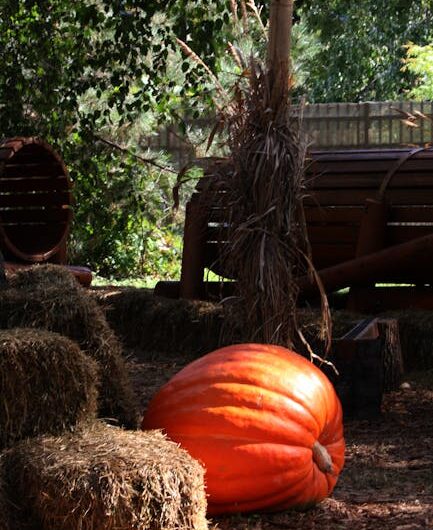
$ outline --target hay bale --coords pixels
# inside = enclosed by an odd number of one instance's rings
[[[6,464],[8,484],[17,502],[28,506],[35,521],[40,522],[45,530],[128,530],[132,528],[158,530],[203,530],[207,528],[206,517],[206,500],[201,466],[184,451],[157,431],[141,432],[124,431],[98,422],[79,433],[58,437],[43,437],[20,444],[8,451]]]
[[[5,477],[4,462],[6,459],[6,452],[4,453],[0,453],[0,530],[42,530],[27,516],[25,506],[21,509],[10,499],[10,492]]]
[[[72,429],[81,422],[96,416],[97,390],[97,370],[96,363],[83,353],[74,342],[58,334],[40,330],[16,328],[12,330],[0,330],[0,449],[7,447],[21,439],[46,433],[58,434],[67,429]]]
[[[0,453],[0,530],[10,530],[10,517],[11,519],[10,510],[10,505],[6,491],[5,482],[3,476],[3,458]]]
[[[224,304],[202,301],[179,299],[171,299],[155,296],[146,289],[131,288],[121,289],[117,288],[110,291],[93,289],[94,296],[105,309],[109,323],[127,346],[134,349],[145,360],[161,354],[177,358],[182,355],[189,360],[196,358],[208,352],[228,344],[227,334],[224,330],[228,320],[235,322],[229,326],[232,333],[230,343],[245,342],[247,338],[244,331],[245,327],[236,305],[228,301]],[[299,311],[298,322],[305,336],[316,346],[322,319],[320,310],[304,309]],[[363,316],[346,311],[332,311],[333,337],[339,337],[351,329]],[[304,346],[300,343],[295,346],[303,353]],[[318,345],[319,349],[323,349],[323,345]]]
[[[136,428],[139,417],[137,400],[130,383],[126,364],[120,343],[108,324],[104,313],[99,305],[67,270],[50,265],[44,265],[17,272],[11,279],[9,288],[3,290],[0,299],[0,328],[27,327],[44,329],[62,334],[77,342],[82,350],[98,362],[100,383],[99,400],[99,413],[101,417],[115,420],[125,427]]]
[[[224,313],[221,305],[209,302],[171,299],[155,296],[147,289],[129,288],[117,290],[109,295],[104,295],[104,291],[95,290],[95,295],[106,309],[107,318],[112,327],[128,347],[141,350],[146,358],[146,353],[160,353],[169,356],[175,356],[184,355],[189,358],[197,357],[221,346],[221,329]]]
[[[39,289],[53,286],[68,288],[75,288],[77,283],[75,276],[67,269],[58,265],[52,264],[38,264],[26,269],[20,269],[11,273],[9,277],[10,283],[16,288],[25,288],[32,284],[37,284]]]

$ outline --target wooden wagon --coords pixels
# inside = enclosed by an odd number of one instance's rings
[[[313,262],[331,298],[334,293],[350,287],[350,297],[336,297],[347,301],[352,308],[371,311],[402,307],[433,308],[433,150],[421,148],[312,152],[307,164],[307,185],[304,207]],[[160,282],[156,288],[156,294],[174,297],[195,298],[219,298],[231,293],[233,282],[206,282],[206,271],[212,271],[222,276],[227,276],[219,258],[223,249],[227,223],[227,214],[217,201],[214,205],[201,201],[203,187],[208,185],[209,177],[205,177],[198,184],[186,209],[182,270],[180,282]],[[303,297],[313,299],[317,294],[315,286],[306,278],[300,278]],[[222,190],[215,185],[216,194]]]

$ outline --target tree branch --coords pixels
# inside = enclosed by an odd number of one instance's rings
[[[101,142],[108,146],[113,148],[136,159],[144,164],[148,164],[158,168],[164,171],[167,171],[174,174],[178,172],[167,166],[160,165],[154,158],[146,158],[136,154],[114,142],[106,139],[96,134],[92,134],[96,140]]]

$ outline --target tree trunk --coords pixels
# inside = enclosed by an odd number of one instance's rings
[[[276,116],[280,111],[280,105],[287,105],[287,101],[289,88],[290,62],[290,49],[293,7],[293,0],[271,0],[269,28],[269,38],[267,54],[267,62],[272,108]]]
[[[398,320],[394,319],[382,319],[378,321],[379,334],[383,337],[383,346],[382,355],[383,369],[384,391],[386,392],[398,389],[401,383],[404,368],[399,333]]]

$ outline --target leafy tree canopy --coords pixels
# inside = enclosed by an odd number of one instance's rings
[[[0,48],[3,52],[0,73],[0,136],[35,135],[43,136],[59,148],[67,163],[74,181],[77,202],[72,246],[76,260],[106,274],[121,273],[147,266],[154,259],[153,271],[160,268],[161,249],[172,247],[172,238],[181,239],[181,224],[169,225],[170,192],[174,177],[138,164],[134,158],[113,150],[95,139],[100,134],[132,147],[141,155],[140,141],[144,133],[170,117],[209,111],[214,88],[204,65],[181,52],[175,38],[180,38],[217,74],[225,86],[230,86],[242,70],[234,65],[226,51],[228,41],[264,56],[265,50],[264,30],[252,14],[250,25],[241,23],[252,0],[34,0],[0,0]],[[296,0],[293,59],[298,92],[306,95],[309,101],[355,101],[365,99],[390,99],[406,93],[416,72],[409,66],[402,72],[403,46],[410,41],[421,47],[433,41],[432,0]],[[257,0],[255,4],[266,24],[269,0]],[[149,247],[157,241],[155,252]]]
[[[384,100],[402,97],[409,87],[412,79],[407,71],[402,71],[402,60],[405,54],[404,45],[411,41],[421,45],[431,41],[433,34],[433,6],[431,0],[316,0],[303,3],[302,12],[308,28],[315,34],[320,49],[309,62],[307,68],[309,75],[304,85],[310,101],[341,101]]]
[[[413,43],[409,43],[406,47],[407,51],[406,57],[404,61],[405,64],[403,68],[413,74],[416,78],[414,87],[410,91],[408,96],[416,100],[433,100],[433,44],[422,46],[417,45]]]
[[[193,42],[197,52],[210,64],[214,64],[216,52],[222,45],[223,34],[219,31],[229,20],[227,1],[209,0],[206,4],[197,0],[145,0],[77,0],[73,2],[62,0],[0,0],[0,46],[3,51],[2,70],[0,74],[0,117],[3,136],[20,130],[22,134],[45,131],[54,136],[79,123],[81,129],[110,123],[116,114],[120,123],[126,123],[135,116],[155,106],[163,113],[169,109],[173,95],[185,96],[194,84],[196,91],[200,91],[200,84],[195,81],[197,72],[192,72],[188,64],[181,65],[185,76],[180,86],[166,75],[168,57],[175,45],[174,36]],[[94,97],[91,109],[82,105],[82,97]]]

